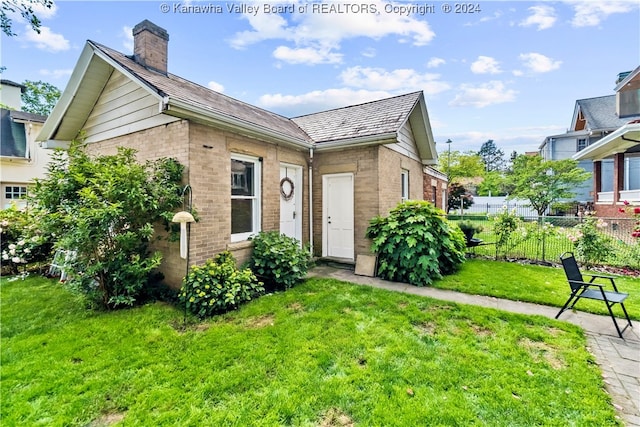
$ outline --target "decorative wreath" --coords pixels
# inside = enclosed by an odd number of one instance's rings
[[[285,177],[281,179],[280,184],[280,193],[282,197],[283,197],[285,201],[289,201],[293,197],[294,191],[294,184],[292,180],[288,177]],[[288,188],[287,189],[286,184],[288,184]]]

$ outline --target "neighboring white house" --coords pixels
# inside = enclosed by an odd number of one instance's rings
[[[43,148],[35,141],[46,119],[45,116],[19,111],[21,107],[21,94],[25,86],[6,80],[0,80],[0,102],[3,106],[0,110],[0,205],[1,209],[8,208],[13,202],[19,207],[26,206],[25,198],[29,187],[33,182],[33,178],[44,178],[46,174],[46,168],[51,159],[52,151]]]

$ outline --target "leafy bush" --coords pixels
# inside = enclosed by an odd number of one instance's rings
[[[241,304],[264,292],[264,288],[250,269],[239,270],[236,265],[234,257],[228,252],[222,252],[213,259],[207,260],[203,266],[192,266],[188,274],[185,278],[179,296],[181,302],[185,305],[187,310],[201,318],[228,311],[236,308]]]
[[[378,275],[388,280],[406,282],[420,286],[430,285],[433,281],[456,271],[465,260],[465,238],[461,230],[446,219],[443,211],[424,201],[407,201],[394,208],[387,217],[377,217],[372,219],[366,233],[367,237],[373,240],[371,251],[378,253],[379,260]]]
[[[253,271],[270,287],[277,289],[287,289],[292,287],[306,276],[311,260],[311,256],[307,248],[301,246],[299,240],[274,231],[269,232],[261,232],[252,239],[254,247],[250,265]]]
[[[43,215],[43,226],[58,236],[55,248],[75,251],[76,255],[69,267],[74,273],[70,278],[70,285],[92,299],[92,303],[108,308],[114,308],[133,305],[155,268],[161,264],[161,253],[151,253],[149,246],[154,234],[154,224],[164,222],[173,215],[175,209],[182,204],[181,185],[183,166],[175,160],[165,158],[143,164],[136,162],[135,150],[119,147],[116,155],[89,156],[83,149],[78,141],[74,141],[67,153],[56,152],[49,164],[46,179],[36,181],[33,204]]]
[[[0,241],[3,267],[7,267],[13,275],[18,272],[18,265],[25,265],[31,262],[39,262],[47,260],[50,257],[52,248],[51,235],[42,231],[40,227],[40,220],[33,210],[20,210],[13,204],[8,208],[0,211]]]
[[[609,225],[603,220],[594,216],[594,214],[585,215],[583,221],[572,229],[567,232],[567,237],[573,242],[577,258],[588,268],[593,266],[597,263],[606,263],[612,253],[613,249],[611,238],[600,231]]]
[[[494,225],[493,227],[496,238],[495,247],[496,254],[495,256],[497,260],[501,252],[506,259],[506,257],[508,252],[520,243],[520,240],[514,238],[514,233],[523,227],[523,221],[516,213],[516,209],[509,210],[506,206],[501,209],[499,213],[491,217]],[[521,238],[526,238],[525,235],[521,235]]]

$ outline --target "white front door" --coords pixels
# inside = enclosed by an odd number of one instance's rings
[[[298,241],[302,242],[302,182],[302,167],[298,166],[288,165],[281,164],[280,171],[280,233],[297,239]]]
[[[347,174],[323,175],[323,256],[341,258],[353,260],[354,256],[354,177],[352,173]]]

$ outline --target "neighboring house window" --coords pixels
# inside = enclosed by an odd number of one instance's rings
[[[402,201],[405,201],[409,199],[409,171],[407,170],[402,170],[401,175],[401,193]]]
[[[5,198],[9,200],[14,200],[25,199],[27,195],[27,186],[5,186]]]
[[[26,134],[25,123],[15,122],[11,116],[11,112],[5,109],[1,109],[0,118],[0,134],[2,135],[0,147],[0,155],[4,157],[10,157],[29,158],[29,153]]]
[[[231,159],[231,228],[232,234],[231,239],[232,243],[248,239],[252,235],[260,231],[260,199],[261,165],[259,159],[251,157],[234,155]]]
[[[432,200],[431,200],[434,205],[437,205],[437,186],[432,186]]]
[[[578,139],[577,142],[577,151],[580,151],[586,148],[587,146],[587,139]]]

